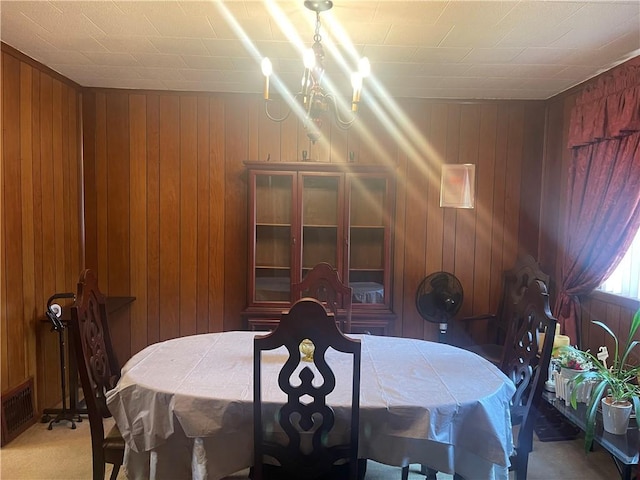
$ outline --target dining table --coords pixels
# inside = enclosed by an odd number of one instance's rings
[[[361,340],[362,357],[361,364],[359,457],[399,467],[418,462],[445,473],[457,473],[469,480],[508,480],[509,456],[514,452],[509,405],[515,388],[512,382],[494,365],[472,352],[442,343],[406,338],[369,335],[347,335]],[[230,331],[181,337],[153,344],[134,355],[124,366],[116,387],[106,393],[108,406],[126,442],[124,467],[129,479],[220,479],[251,466],[253,462],[253,338],[266,332]],[[329,351],[328,362],[339,375],[351,375],[347,361]],[[277,388],[264,388],[263,401],[284,402],[283,393]],[[263,377],[278,378],[277,362],[267,362],[262,371]],[[332,400],[338,404],[350,396],[337,391]]]

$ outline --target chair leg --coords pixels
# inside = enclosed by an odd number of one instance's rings
[[[421,464],[420,469],[420,473],[425,476],[425,480],[437,480],[437,476],[438,470],[428,467],[427,465]]]
[[[512,470],[514,473],[514,480],[526,480],[528,471],[528,455],[517,455],[511,458],[512,466]]]
[[[358,466],[357,464],[358,472],[357,474],[358,480],[364,480],[366,475],[367,465],[367,459],[358,459]]]
[[[104,480],[105,476],[106,469],[106,465],[103,457],[98,456],[94,452],[93,459],[92,472],[92,476],[93,480]]]
[[[409,465],[402,467],[401,478],[401,480],[408,480],[409,472]]]
[[[113,467],[110,477],[110,480],[116,480],[120,469],[121,464],[114,464]]]

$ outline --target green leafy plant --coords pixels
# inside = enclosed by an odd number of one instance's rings
[[[636,412],[636,421],[640,429],[640,388],[637,383],[636,377],[640,371],[640,367],[629,365],[629,355],[639,342],[633,339],[640,325],[640,310],[638,310],[633,317],[624,347],[620,350],[620,343],[615,333],[605,324],[599,321],[591,322],[605,330],[607,334],[613,338],[615,346],[613,357],[609,357],[611,365],[609,367],[588,351],[584,352],[572,347],[562,347],[569,349],[574,349],[587,357],[592,364],[593,368],[577,375],[573,380],[573,390],[571,396],[571,405],[577,409],[577,386],[586,381],[593,382],[590,399],[587,405],[586,413],[585,450],[590,451],[594,439],[596,422],[596,414],[601,398],[605,395],[611,398],[611,403],[624,404],[631,402]]]

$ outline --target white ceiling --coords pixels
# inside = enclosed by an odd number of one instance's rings
[[[356,55],[368,55],[374,75],[365,82],[365,92],[396,97],[443,98],[547,99],[640,53],[640,1],[517,1],[384,1],[334,0],[334,8],[321,14],[321,34],[326,53],[327,80],[334,83],[334,89],[348,94],[347,69],[354,69]],[[302,72],[301,50],[312,44],[315,14],[303,7],[303,0],[254,2],[250,1],[0,1],[1,40],[83,86],[137,89],[220,92],[262,92],[263,82],[259,65],[261,56],[269,56],[279,77],[292,89],[299,85]],[[334,49],[343,57],[342,63],[331,54]],[[340,40],[340,29],[350,41]]]

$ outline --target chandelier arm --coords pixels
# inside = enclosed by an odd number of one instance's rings
[[[291,107],[289,107],[287,113],[282,117],[275,117],[270,114],[268,110],[268,105],[270,101],[271,100],[265,100],[265,113],[267,117],[271,120],[279,123],[285,121],[289,116],[291,112]]]
[[[334,113],[334,117],[336,125],[341,129],[346,130],[350,128],[354,122],[356,118],[354,114],[350,119],[344,120],[340,115],[339,107],[338,107],[336,99],[333,95],[329,94],[324,95],[328,100]]]

